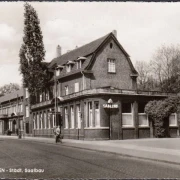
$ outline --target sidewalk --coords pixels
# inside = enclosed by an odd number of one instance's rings
[[[145,159],[157,161],[166,162],[180,165],[180,138],[171,138],[157,139],[153,138],[155,139],[150,139],[118,140],[114,140],[108,141],[110,140],[102,141],[89,141],[77,140],[63,139],[63,143],[59,145],[65,146],[91,150],[104,152],[108,153],[112,153],[125,156]],[[55,140],[52,138],[30,137],[23,137],[21,140],[37,141],[39,142],[55,144]],[[16,136],[0,136],[0,139],[7,139],[5,138],[12,139],[18,139],[18,137]]]

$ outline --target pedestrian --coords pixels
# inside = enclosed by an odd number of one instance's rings
[[[60,129],[58,125],[55,131],[55,141],[56,143],[60,141],[62,144],[62,141],[60,137]]]

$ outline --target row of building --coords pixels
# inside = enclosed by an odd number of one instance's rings
[[[145,138],[149,138],[154,136],[154,125],[148,118],[144,111],[146,103],[152,100],[165,99],[169,94],[147,91],[137,91],[137,80],[138,74],[133,65],[128,54],[117,40],[117,32],[113,31],[105,36],[83,46],[75,49],[65,54],[61,55],[61,47],[57,46],[57,57],[47,64],[51,78],[47,87],[41,93],[37,95],[35,102],[31,106],[29,103],[29,95],[27,89],[22,89],[16,92],[0,97],[0,134],[4,134],[8,128],[15,134],[17,129],[21,129],[25,135],[41,137],[52,137],[54,127],[58,125],[62,118],[62,131],[64,138],[75,139],[122,139]],[[171,137],[179,136],[179,114],[172,114],[169,119],[169,129]]]

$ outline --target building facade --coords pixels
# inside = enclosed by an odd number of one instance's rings
[[[60,123],[57,115],[61,114],[63,121],[62,131],[65,138],[74,139],[121,139],[144,138],[154,137],[153,124],[149,121],[147,116],[144,111],[144,107],[148,101],[156,99],[162,99],[167,97],[169,95],[161,93],[137,91],[137,86],[136,79],[138,74],[135,70],[128,54],[120,44],[116,37],[116,31],[81,47],[75,49],[65,54],[61,55],[61,48],[59,45],[57,50],[58,57],[52,60],[48,66],[52,78],[47,88],[40,94],[36,98],[36,103],[31,106],[31,117],[33,124],[32,132],[33,136],[38,136],[49,137],[53,136],[53,128]],[[171,137],[176,137],[179,133],[179,124],[177,115],[172,114],[170,118],[170,133]]]
[[[7,130],[10,130],[13,134],[17,134],[19,129],[20,130],[23,131],[24,127],[23,120],[23,116],[24,112],[23,111],[23,89],[19,90],[1,97],[0,98],[0,134],[5,134]]]
[[[47,87],[35,97],[35,103],[30,106],[28,100],[29,96],[27,88],[22,91],[23,114],[24,130],[26,135],[41,137],[54,137],[53,129],[58,125],[62,125],[61,130],[64,138],[75,139],[126,139],[147,138],[154,137],[154,125],[149,121],[147,116],[144,111],[145,105],[151,100],[157,100],[166,98],[169,94],[153,92],[138,91],[136,79],[138,75],[132,63],[128,54],[117,40],[117,31],[113,32],[81,47],[75,49],[65,54],[61,55],[61,46],[57,47],[57,56],[47,65],[51,79]],[[171,138],[179,136],[180,118],[180,114],[172,114],[169,119],[169,129]],[[3,112],[0,119],[3,124],[4,129],[9,128],[8,124],[11,120],[11,116],[4,114],[4,107],[10,107],[10,102],[17,102],[17,98],[9,101],[5,100],[0,100],[1,104],[1,112]]]

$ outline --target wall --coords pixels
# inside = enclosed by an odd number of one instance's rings
[[[94,73],[94,78],[91,77],[91,88],[95,88],[99,87],[110,86],[115,87],[121,89],[132,89],[133,86],[132,79],[130,76],[131,73],[132,75],[132,71],[128,62],[127,58],[124,54],[119,48],[114,41],[114,40],[111,39],[103,48],[98,54],[94,63],[92,69]],[[108,73],[108,64],[107,60],[108,58],[115,59],[116,69],[116,73]],[[112,50],[110,47],[110,43],[114,44],[113,45]]]

